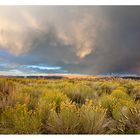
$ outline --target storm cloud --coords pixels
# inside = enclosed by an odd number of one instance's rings
[[[140,6],[11,6],[7,7],[1,6],[0,9],[0,69],[1,73],[6,71],[24,73],[67,73],[90,74],[123,73],[140,74],[140,36]]]

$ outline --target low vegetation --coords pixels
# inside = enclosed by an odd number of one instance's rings
[[[56,79],[58,80],[19,78],[0,78],[0,134],[140,134],[140,82],[137,80],[123,79],[122,78],[104,79]]]

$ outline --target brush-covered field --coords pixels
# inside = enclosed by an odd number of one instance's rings
[[[128,80],[119,78],[107,79],[78,79],[61,79],[57,80],[39,79],[17,78],[0,78],[0,134],[139,134],[140,132],[140,82],[135,80]]]

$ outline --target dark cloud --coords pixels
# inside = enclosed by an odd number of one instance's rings
[[[56,6],[52,7],[48,6],[33,6],[29,7],[4,7],[0,7],[0,11],[7,12],[4,14],[0,14],[0,20],[2,24],[0,28],[0,48],[6,50],[4,54],[0,52],[0,58],[6,59],[4,61],[14,66],[12,68],[27,72],[32,71],[43,73],[61,73],[66,72],[70,73],[91,74],[120,73],[133,73],[140,74],[140,54],[139,56],[140,48],[140,7],[138,6],[68,6]],[[19,68],[19,66],[26,65],[41,65],[39,64],[49,65],[47,66],[55,67],[59,66],[63,68],[63,71],[50,71],[37,69],[33,69],[27,70]],[[0,70],[5,70],[1,65]],[[20,16],[19,20],[16,18]]]

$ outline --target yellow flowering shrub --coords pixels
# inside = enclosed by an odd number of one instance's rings
[[[28,110],[27,106],[24,104],[25,105],[18,104],[14,107],[10,107],[6,108],[2,114],[1,115],[0,121],[2,129],[3,130],[2,133],[19,134],[35,134],[40,132],[41,124],[42,126],[41,121],[41,119],[39,115],[36,111]]]
[[[135,86],[133,90],[133,96],[135,99],[136,100],[140,100],[140,85],[136,86]]]
[[[40,115],[41,113],[44,120],[45,118],[44,122],[48,117],[49,113],[52,107],[52,105],[55,106],[55,109],[58,113],[60,109],[60,106],[61,102],[65,101],[69,101],[69,98],[65,95],[59,91],[57,90],[46,90],[45,93],[41,93],[43,94],[39,97],[37,105],[38,109],[38,110],[40,113]]]
[[[81,107],[80,112],[80,123],[82,126],[82,133],[89,134],[101,134],[106,132],[108,130],[106,130],[109,124],[108,120],[107,119],[106,112],[107,110],[103,108],[100,104],[96,106],[93,104],[92,100],[87,100],[87,102]]]
[[[116,89],[118,90],[114,90],[110,95],[106,95],[101,98],[100,97],[100,101],[102,105],[102,106],[108,110],[108,115],[112,117],[114,118],[112,119],[119,120],[121,116],[122,111],[123,112],[127,113],[128,109],[133,106],[134,106],[134,102],[133,98],[131,98],[128,94],[123,91]]]
[[[80,127],[79,123],[80,125],[79,118],[79,110],[76,106],[75,103],[70,102],[66,101],[68,102],[62,102],[60,106],[60,111],[58,114],[53,107],[53,109],[51,109],[50,114],[48,120],[48,130],[50,133],[61,134],[76,134],[80,132],[80,128],[79,125]]]

